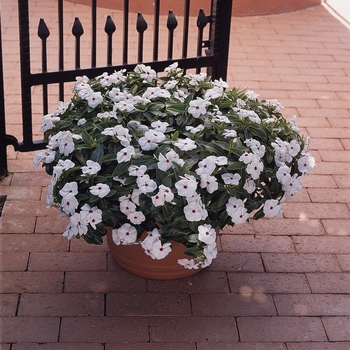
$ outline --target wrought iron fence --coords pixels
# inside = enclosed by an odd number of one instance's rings
[[[167,54],[167,59],[159,60],[160,4],[161,0],[154,0],[153,41],[153,56],[151,61],[145,62],[144,57],[144,37],[148,24],[143,15],[138,12],[136,21],[137,41],[137,62],[130,63],[128,59],[129,45],[129,0],[124,0],[122,44],[122,63],[117,65],[113,65],[113,36],[116,32],[116,26],[111,16],[107,16],[104,28],[107,38],[106,43],[107,47],[106,64],[102,66],[97,66],[96,58],[97,46],[97,0],[91,0],[91,64],[89,68],[81,68],[81,38],[84,33],[83,25],[78,17],[75,17],[71,32],[75,39],[75,69],[64,69],[64,5],[63,0],[58,0],[58,70],[48,71],[48,57],[47,40],[50,35],[50,30],[44,19],[40,19],[37,31],[38,38],[41,42],[41,72],[35,74],[31,70],[31,62],[28,0],[18,0],[19,18],[19,33],[21,81],[22,123],[23,141],[19,141],[15,136],[6,134],[3,68],[1,45],[1,15],[0,19],[0,175],[7,175],[7,165],[6,150],[7,146],[12,145],[16,151],[24,152],[42,149],[46,146],[43,140],[34,140],[33,131],[32,104],[32,87],[41,85],[42,93],[42,115],[48,114],[48,85],[53,84],[58,84],[58,94],[59,100],[64,100],[64,83],[74,81],[77,75],[96,76],[106,71],[111,71],[123,69],[132,70],[139,63],[150,65],[157,72],[161,72],[169,65],[177,61],[182,69],[195,69],[198,74],[203,67],[215,79],[226,79],[228,59],[230,26],[231,20],[232,0],[211,0],[211,13],[207,16],[202,9],[198,9],[197,25],[198,31],[195,55],[188,55],[189,38],[190,0],[184,0],[184,7],[181,57],[174,58],[174,33],[178,26],[178,22],[174,13],[169,9],[166,24],[168,33]],[[206,32],[207,38],[203,39]]]

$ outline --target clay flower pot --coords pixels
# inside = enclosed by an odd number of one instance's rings
[[[144,278],[160,280],[171,280],[178,279],[190,276],[199,272],[203,269],[200,268],[196,269],[186,269],[177,263],[178,259],[188,259],[188,256],[184,254],[185,247],[183,244],[172,241],[172,249],[171,253],[161,260],[155,260],[146,254],[140,244],[122,245],[116,245],[112,238],[112,228],[107,227],[107,241],[112,257],[117,264],[126,271],[137,276]]]

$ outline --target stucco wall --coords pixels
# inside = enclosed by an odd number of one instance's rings
[[[251,16],[273,14],[298,10],[317,5],[322,3],[325,0],[234,0],[232,14],[234,16]],[[167,14],[168,10],[173,10],[175,15],[182,15],[184,10],[184,0],[161,0],[160,10],[161,14]],[[129,0],[130,12],[141,12],[145,14],[149,14],[153,13],[153,8],[154,0]],[[198,15],[198,8],[203,8],[205,13],[209,13],[211,0],[191,0],[191,15]],[[114,9],[123,9],[124,0],[97,0],[97,6]],[[91,0],[65,0],[68,1],[86,5],[91,4]]]

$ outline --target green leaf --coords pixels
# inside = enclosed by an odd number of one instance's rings
[[[101,159],[104,154],[104,149],[103,144],[98,144],[98,145],[95,149],[91,155],[90,159],[95,162],[99,163],[100,164],[102,163]]]

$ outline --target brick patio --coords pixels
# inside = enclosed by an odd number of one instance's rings
[[[250,87],[264,99],[278,99],[284,107],[284,115],[288,118],[296,114],[303,134],[312,136],[312,151],[317,163],[312,175],[303,179],[304,188],[295,200],[285,205],[284,217],[278,220],[262,220],[223,230],[220,236],[220,254],[210,268],[190,278],[168,282],[142,279],[124,272],[111,260],[106,244],[98,248],[76,240],[69,242],[61,236],[67,222],[57,217],[57,211],[45,207],[46,187],[49,179],[42,169],[33,169],[32,162],[33,153],[19,154],[8,148],[10,175],[0,182],[0,195],[7,195],[0,223],[2,275],[1,289],[2,297],[1,350],[233,350],[350,350],[350,24],[321,5],[296,12],[270,16],[233,18],[232,25],[228,82],[230,86]],[[20,134],[17,26],[16,0],[1,0],[7,119],[7,133]],[[47,23],[55,22],[56,0],[36,1],[30,0],[33,18],[45,17]],[[66,6],[83,17],[87,10],[85,6],[66,2]],[[345,16],[345,8],[337,12]]]

